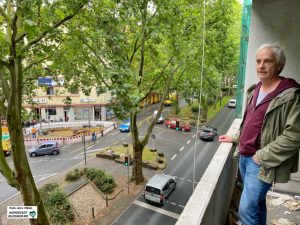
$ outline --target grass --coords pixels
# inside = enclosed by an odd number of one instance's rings
[[[147,161],[151,163],[156,163],[157,154],[156,152],[152,152],[149,150],[151,149],[146,146],[143,151],[143,157],[142,155],[143,161]],[[121,156],[127,154],[127,148],[125,148],[122,146],[111,146],[110,149]],[[129,145],[129,153],[132,157],[133,155],[133,150],[132,145]]]
[[[217,103],[215,108],[214,105],[209,107],[208,112],[208,116],[207,114],[208,120],[209,120],[213,118],[220,110],[222,108],[229,103],[227,102],[233,97],[231,96],[226,96],[222,98],[221,103],[221,105],[219,100]]]

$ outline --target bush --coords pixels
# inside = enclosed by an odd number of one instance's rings
[[[57,225],[63,224],[67,224],[73,221],[75,217],[73,211],[66,195],[59,187],[57,183],[51,183],[44,186],[44,187],[40,189],[40,193],[44,203],[46,211],[49,217],[50,222]]]
[[[93,180],[97,178],[95,177],[97,177],[101,178],[105,176],[105,172],[103,170],[92,168],[84,168],[83,172],[87,177],[88,179]]]
[[[66,176],[65,180],[68,181],[75,181],[82,177],[82,175],[79,171],[78,169],[74,169],[73,171],[69,172]]]
[[[102,170],[97,169],[93,168],[85,168],[83,171],[87,178],[91,180],[99,190],[106,194],[107,193],[111,193],[115,187],[116,185],[114,180],[112,176],[105,174],[106,173]]]
[[[196,104],[193,104],[191,107],[192,112],[197,113],[199,111],[199,107],[197,102],[197,106]]]

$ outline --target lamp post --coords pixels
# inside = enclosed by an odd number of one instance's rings
[[[195,140],[193,162],[193,192],[195,188],[195,176],[196,158],[197,140],[197,136],[199,132],[199,126],[201,110],[202,93],[203,81],[204,66],[205,58],[205,40],[206,28],[205,24],[206,16],[206,4],[209,4],[210,2],[211,1],[206,2],[205,0],[203,2],[203,21],[202,34],[203,32],[202,41],[202,57],[201,64],[200,83],[200,87],[199,104],[198,113],[197,126],[197,130]]]

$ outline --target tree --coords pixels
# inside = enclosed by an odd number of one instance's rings
[[[1,23],[0,44],[1,53],[0,60],[0,90],[1,94],[0,101],[0,116],[6,118],[10,135],[13,157],[14,169],[10,168],[2,154],[0,154],[0,171],[7,180],[10,185],[20,191],[23,199],[24,205],[32,205],[38,206],[38,220],[31,219],[29,223],[45,225],[49,224],[43,203],[36,186],[27,160],[22,129],[22,121],[21,117],[23,94],[32,92],[33,83],[39,75],[35,72],[42,67],[42,63],[49,59],[53,53],[62,41],[64,30],[60,29],[61,25],[66,23],[73,18],[83,7],[87,2],[83,0],[57,1],[24,1],[20,0],[14,1],[8,0],[0,4],[0,19]],[[0,151],[2,152],[2,143],[0,143]]]
[[[68,25],[69,37],[60,48],[55,58],[59,61],[52,64],[51,71],[62,71],[71,88],[75,86],[84,89],[96,84],[101,88],[103,92],[108,91],[112,94],[114,100],[112,107],[119,118],[129,115],[134,154],[132,178],[137,183],[141,183],[144,179],[142,171],[142,154],[152,132],[153,128],[163,109],[163,102],[168,92],[174,75],[179,73],[191,56],[193,45],[189,42],[191,33],[187,34],[184,29],[189,26],[187,18],[197,5],[192,5],[183,0],[173,0],[168,2],[160,0],[152,1],[145,0],[132,2],[111,0],[103,2],[94,1],[89,9],[77,20]],[[151,122],[144,137],[140,139],[137,124],[137,116],[141,111],[141,103],[154,91],[161,94],[161,100],[157,116]],[[64,66],[59,63],[60,57],[64,57]],[[80,20],[81,26],[76,26]]]

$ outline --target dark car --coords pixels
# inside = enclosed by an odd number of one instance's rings
[[[51,155],[56,155],[60,153],[60,147],[58,142],[56,141],[45,141],[39,145],[30,149],[29,151],[29,155],[30,157],[34,157],[40,155],[48,155],[53,154]]]
[[[217,130],[216,128],[209,126],[203,126],[200,130],[199,134],[199,138],[202,140],[204,140],[213,141],[216,136],[218,135]]]

